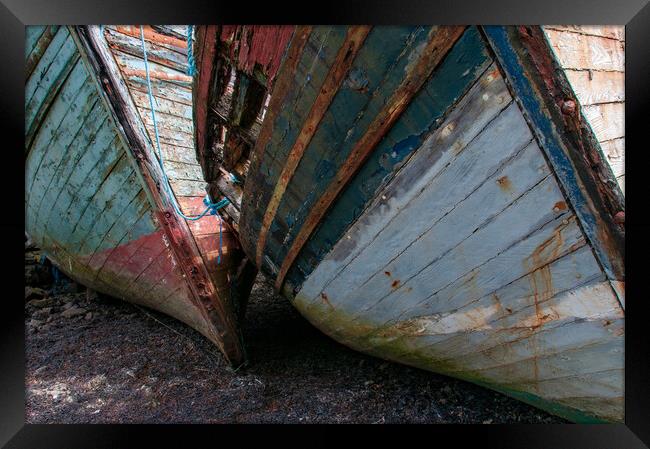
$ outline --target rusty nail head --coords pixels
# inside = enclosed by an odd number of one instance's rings
[[[614,221],[618,224],[624,224],[625,220],[625,213],[624,211],[620,211],[614,215]]]
[[[563,102],[562,101],[561,109],[563,114],[568,114],[566,115],[572,114],[575,112],[576,108],[576,103],[572,100],[567,100]]]
[[[169,219],[171,217],[171,213],[168,211],[167,211],[164,213],[165,217]]]

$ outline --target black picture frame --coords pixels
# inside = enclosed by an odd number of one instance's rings
[[[625,424],[597,425],[430,426],[407,430],[410,436],[420,432],[433,444],[441,433],[456,444],[473,441],[484,447],[570,448],[633,448],[650,446],[650,365],[646,359],[650,333],[645,319],[644,282],[650,220],[643,213],[648,189],[641,171],[647,167],[648,145],[644,137],[650,101],[650,5],[647,0],[608,1],[552,0],[529,2],[505,0],[482,3],[477,0],[447,0],[435,2],[423,0],[361,1],[336,4],[328,1],[308,9],[306,3],[298,5],[270,2],[257,6],[248,3],[199,0],[145,2],[141,0],[120,0],[109,3],[95,0],[0,0],[0,24],[1,60],[0,121],[3,125],[2,142],[5,172],[1,175],[3,212],[0,216],[0,230],[3,236],[3,306],[0,346],[0,444],[9,447],[124,447],[134,445],[136,438],[150,443],[187,444],[188,436],[205,438],[213,444],[221,444],[225,438],[250,439],[250,431],[241,427],[206,426],[44,425],[25,424],[25,344],[23,304],[19,301],[24,228],[24,202],[21,198],[24,137],[24,26],[36,24],[160,23],[284,23],[343,24],[360,23],[389,24],[624,24],[626,28],[626,103],[626,159],[626,235],[626,265],[629,278],[626,324]],[[311,433],[294,439],[301,443],[341,441],[336,432],[311,426],[298,429]],[[371,432],[374,438],[383,439],[386,434],[406,429],[390,426]],[[254,432],[266,434],[277,429],[259,425]]]

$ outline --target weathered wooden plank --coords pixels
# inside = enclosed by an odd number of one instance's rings
[[[166,131],[171,135],[175,133],[184,135],[188,134],[191,135],[193,131],[192,121],[162,112],[157,109],[155,111],[157,129],[158,127],[159,134]],[[151,110],[142,108],[139,112],[142,118],[152,139],[155,138],[153,124],[153,120],[151,114]]]
[[[87,89],[82,89],[83,86],[88,84],[87,78],[84,74],[82,65],[78,65],[73,71],[70,82],[65,84],[57,96],[55,102],[52,106],[45,121],[38,128],[31,143],[26,142],[26,149],[29,154],[26,170],[26,191],[27,195],[31,194],[32,185],[35,181],[35,175],[38,171],[53,141],[63,134],[66,126],[70,126],[79,125],[79,121],[72,120],[72,125],[70,125],[70,115],[78,111],[76,107],[71,107],[78,96],[85,98],[88,93]]]
[[[587,36],[575,33],[563,32],[551,29],[547,29],[545,32],[552,47],[562,67],[569,69],[590,69],[615,71],[624,72],[624,43],[615,40],[593,36]]]
[[[550,54],[548,44],[541,30],[537,27],[497,27],[490,26],[483,29],[511,86],[540,145],[546,154],[585,232],[609,278],[624,280],[624,227],[613,218],[624,210],[624,199],[609,168],[604,159],[591,129],[579,115],[579,109],[570,107],[574,97],[568,82]]]
[[[154,105],[156,109],[157,116],[158,118],[158,114],[167,114],[176,118],[192,120],[192,106],[181,102],[176,98],[171,99],[158,96],[154,96]],[[130,89],[130,93],[133,98],[136,105],[141,111],[145,110],[150,111],[150,106],[148,94],[135,89]]]
[[[66,184],[59,198],[59,205],[49,216],[45,224],[45,235],[53,241],[68,242],[71,235],[76,225],[83,215],[86,206],[102,184],[121,161],[120,167],[124,167],[124,153],[116,151],[118,140],[113,131],[101,136],[103,145],[94,145],[86,158],[81,159],[72,175]]]
[[[217,179],[217,181],[211,185],[211,188],[215,186],[219,193],[229,199],[230,202],[235,208],[240,209],[242,200],[243,191],[240,185],[234,182],[230,179],[225,177],[226,176],[222,176]],[[217,192],[210,190],[210,194],[212,198],[218,197]]]
[[[243,213],[241,235],[242,241],[249,254],[256,254],[257,241],[263,218],[255,211],[266,210],[285,160],[317,95],[346,34],[346,27],[323,27],[310,29],[296,36],[297,41],[292,46],[296,54],[289,61],[286,69],[282,69],[275,86],[281,86],[281,95],[271,94],[271,103],[269,108],[273,109],[272,120],[266,120],[266,131],[262,130],[252,156],[253,160],[253,168],[245,187],[247,192],[261,192],[255,195],[249,194],[245,195],[250,204],[242,205]],[[247,209],[252,216],[246,217]]]
[[[59,55],[60,61],[64,61],[62,67],[54,67],[54,64],[49,68],[58,73],[50,73],[46,74],[46,79],[53,79],[52,83],[46,87],[42,85],[39,86],[31,100],[26,106],[26,122],[28,125],[28,131],[26,135],[26,141],[30,143],[36,129],[42,121],[43,117],[47,112],[52,102],[58,93],[59,90],[73,69],[79,57],[78,53],[71,51],[66,60],[63,55]]]
[[[138,230],[143,229],[142,222],[148,218],[144,216],[151,214],[151,207],[146,196],[146,192],[141,189],[128,206],[120,215],[104,236],[88,261],[88,265],[95,270],[98,275],[105,264],[110,258],[118,247],[132,240],[135,240],[143,235],[143,232],[138,233]],[[102,250],[98,248],[107,248]],[[149,229],[149,233],[153,230]]]
[[[458,291],[452,293],[457,298],[469,287],[459,280],[465,279],[472,289],[462,300],[475,300],[479,288],[485,287],[478,282],[485,277],[495,289],[507,284],[511,278],[503,279],[500,274],[491,273],[481,266],[522,239],[551,218],[562,214],[566,209],[559,208],[555,205],[561,202],[561,194],[551,178],[546,179],[518,198],[497,215],[489,216],[486,222],[475,222],[473,226],[463,226],[458,234],[441,240],[439,235],[448,235],[454,224],[463,223],[459,216],[452,217],[450,224],[445,220],[418,239],[389,264],[368,283],[363,283],[363,278],[354,284],[358,288],[350,292],[338,292],[335,286],[331,285],[324,292],[331,304],[345,303],[346,312],[358,314],[366,313],[372,309],[375,315],[389,319],[394,304],[400,304],[399,310],[403,311],[407,306],[430,307],[428,298],[432,296],[437,300],[444,295],[440,290],[452,295],[448,287],[456,282]],[[354,300],[362,289],[366,292],[363,297],[368,299]],[[526,264],[527,253],[516,262]],[[507,276],[521,271],[514,269]],[[502,231],[504,225],[508,229],[507,233]],[[540,266],[540,261],[536,259],[535,264]],[[529,216],[523,215],[533,209]],[[427,252],[418,255],[423,249]],[[355,264],[352,268],[361,269]],[[472,254],[471,259],[465,254]],[[397,314],[393,308],[392,313]]]
[[[462,359],[467,368],[463,373],[472,375],[478,373],[485,377],[507,379],[504,383],[512,385],[517,384],[544,382],[562,376],[570,376],[581,372],[585,374],[585,365],[595,372],[610,370],[624,370],[623,353],[623,338],[614,339],[612,333],[617,332],[622,335],[622,320],[614,318],[617,312],[611,308],[601,319],[589,317],[585,321],[596,321],[595,325],[583,327],[584,333],[575,332],[580,327],[567,324],[579,319],[571,316],[570,308],[566,307],[559,314],[566,316],[562,325],[541,331],[531,338],[518,340],[508,345],[497,346],[491,349]],[[591,302],[611,300],[611,291],[608,286],[606,292],[601,283],[594,286],[587,286],[577,292],[584,294],[588,292],[597,298]],[[563,391],[559,389],[547,396],[562,397]],[[622,393],[621,384],[611,386],[618,394]],[[580,391],[580,387],[572,387],[573,395]],[[603,292],[596,291],[599,286]],[[598,393],[592,392],[594,396]]]
[[[160,32],[153,27],[146,25],[142,27],[144,36],[146,42],[154,43],[158,45],[186,56],[187,54],[187,43],[186,39],[181,39],[175,36],[171,36],[165,33]],[[121,25],[107,27],[123,34],[139,39],[141,38],[141,31],[139,26]],[[186,31],[184,31],[182,35],[186,35]]]
[[[51,81],[48,79],[43,80],[51,65],[57,62],[57,56],[61,50],[68,51],[75,46],[69,38],[69,33],[65,27],[61,27],[57,32],[49,46],[48,46],[32,74],[26,82],[25,91],[25,104],[28,104],[34,94],[41,83]]]
[[[58,24],[49,26],[30,26],[26,27],[26,44],[25,48],[26,66],[26,77],[29,78],[32,74],[33,71],[51,42],[59,28]]]
[[[405,244],[405,248],[395,248],[392,244],[386,253],[376,245],[371,245],[355,260],[352,272],[358,275],[361,267],[356,264],[363,264],[370,254],[381,254],[380,263],[374,262],[373,268],[354,281],[359,287],[348,296],[355,297],[361,289],[380,298],[385,296],[386,292],[398,286],[431,263],[445,263],[446,254],[460,244],[473,233],[485,226],[515,201],[528,194],[531,189],[536,193],[551,181],[542,181],[548,176],[549,171],[536,145],[532,144],[518,152],[512,161],[507,161],[485,181],[480,178],[465,190],[460,189],[458,198],[452,188],[440,195],[427,196],[431,204],[439,205],[442,210],[437,216],[432,217],[432,224],[423,232],[416,227],[411,235],[412,242]],[[393,222],[385,235],[380,234],[377,242],[383,242],[387,235],[401,223],[416,211],[422,210],[421,201],[425,199],[424,195],[410,204],[413,208],[407,209]],[[440,183],[432,183],[426,188],[433,190],[439,188],[451,179],[458,179],[458,173],[451,169],[439,176]],[[405,235],[408,227],[394,237],[401,239],[409,237]],[[472,177],[472,172],[467,171],[467,175]],[[441,235],[449,236],[440,240]]]
[[[270,237],[265,249],[261,248],[263,242],[258,242],[258,251],[265,250],[265,254],[279,264],[285,257],[288,247],[304,222],[319,193],[326,190],[336,172],[359,139],[363,136],[377,114],[384,108],[390,107],[386,103],[413,66],[411,62],[427,52],[424,47],[437,28],[392,27],[388,30],[377,29],[369,33],[351,66],[345,82],[341,85],[319,127],[314,127],[314,135],[291,180],[288,191],[281,200],[272,224]]]
[[[152,81],[165,82],[188,86],[191,84],[193,78],[185,73],[161,64],[155,61],[148,61],[149,74]],[[139,79],[146,83],[146,71],[143,59],[123,52],[115,49],[113,53],[123,75],[128,79]]]
[[[80,240],[78,253],[92,255],[95,251],[110,248],[100,246],[103,244],[111,244],[111,241],[106,239],[108,233],[119,217],[121,217],[123,212],[129,209],[134,200],[139,197],[141,191],[141,187],[136,173],[133,172],[123,183],[118,184],[120,180],[113,173],[112,177],[116,180],[117,188],[111,191],[108,189],[102,189],[97,193],[102,193],[103,197],[96,195],[93,199],[93,201],[86,211],[87,214],[91,208],[96,207],[92,221],[92,223],[89,227],[89,232]],[[132,219],[137,216],[135,210],[134,213],[126,219]],[[81,226],[81,222],[77,227],[78,234]]]
[[[65,109],[63,120],[59,123],[55,133],[49,136],[49,140],[39,140],[31,149],[34,158],[42,154],[37,169],[32,173],[33,177],[30,190],[42,191],[46,182],[50,180],[51,171],[56,169],[61,158],[82,128],[84,120],[93,109],[97,101],[92,83],[79,71],[75,73],[83,80],[83,84],[79,87],[79,81],[71,81],[72,88],[68,92],[55,100],[65,103]],[[77,87],[74,97],[70,99],[67,93]],[[61,110],[57,109],[57,113]]]
[[[81,76],[83,81],[84,75],[78,75],[77,71],[79,64],[78,53],[71,52],[68,59],[62,57],[59,64],[52,68],[53,73],[48,72],[45,76],[44,86],[38,86],[33,96],[29,102],[26,101],[25,122],[25,143],[27,148],[32,146],[35,135],[39,130],[39,128],[45,120],[45,115],[50,113],[50,108],[59,95],[63,85],[70,76]]]
[[[133,256],[146,241],[146,236],[153,234],[156,231],[157,225],[152,219],[152,214],[150,208],[147,208],[143,214],[132,224],[120,241],[112,250],[103,252],[106,254],[95,253],[88,263],[91,267],[96,267],[96,279],[104,282],[109,283],[121,278],[121,275],[127,266],[129,261]]]
[[[312,139],[321,121],[354,61],[370,30],[368,26],[349,27],[346,36],[337,53],[317,96],[314,101],[300,131],[291,147],[265,211],[262,224],[258,238],[256,259],[257,265],[261,265],[268,232],[288,184],[291,180],[297,167],[301,160],[304,152]]]
[[[163,155],[165,162],[176,162],[188,164],[196,164],[196,156],[193,150],[189,148],[180,146],[171,145],[165,142],[161,141],[160,144]]]
[[[216,232],[218,237],[219,224],[220,218],[215,215],[208,215],[199,220],[193,221],[188,221],[188,225],[196,239],[201,236],[207,236],[205,235],[215,236]],[[198,239],[197,242],[198,245]]]
[[[218,26],[214,25],[198,26],[195,32],[196,41],[193,45],[195,56],[196,73],[193,78],[193,86],[194,98],[202,101],[197,101],[193,108],[194,141],[196,153],[206,178],[209,182],[213,171],[214,157],[211,153],[213,134],[220,132],[214,130],[210,119],[211,115],[210,109],[216,98],[220,97],[223,90],[222,88],[226,81],[219,74],[222,68],[222,62],[215,57],[216,53]]]
[[[394,322],[419,316],[434,311],[437,301],[445,301],[452,309],[461,307],[476,298],[488,294],[528,273],[571,252],[585,244],[583,235],[577,225],[574,216],[567,214],[556,219],[527,235],[519,233],[506,244],[511,246],[495,253],[494,248],[503,243],[508,238],[495,239],[494,245],[482,246],[477,240],[478,236],[469,238],[450,253],[447,262],[451,262],[453,269],[448,273],[437,274],[432,271],[436,263],[428,267],[403,287],[373,307],[373,315],[379,319],[383,316]],[[394,298],[402,302],[398,318],[386,317],[387,307]],[[470,262],[463,260],[462,251],[483,250],[485,255]],[[485,235],[493,235],[490,231],[503,224],[497,219],[484,228]],[[519,212],[507,213],[518,208],[514,207],[502,215],[504,220]],[[555,216],[559,213],[549,212]],[[426,286],[430,287],[427,292]]]
[[[46,30],[47,26],[41,25],[30,25],[25,27],[25,55],[26,59],[35,47],[38,41]]]
[[[175,129],[171,129],[158,123],[158,133],[160,141],[173,146],[188,148],[192,152],[194,147],[193,136],[191,133]],[[146,112],[140,115],[142,121],[146,127],[147,131],[150,135],[151,140],[155,147],[155,139],[153,129],[153,120],[147,110]],[[185,127],[184,124],[176,122],[175,127]],[[166,123],[175,123],[173,120]]]
[[[483,89],[483,82],[474,86],[458,106],[438,129],[428,137],[406,166],[394,178],[347,233],[350,238],[341,241],[318,267],[305,283],[302,291],[315,298],[336,278],[346,282],[343,272],[369,245],[389,245],[397,250],[403,249],[408,242],[397,242],[393,233],[397,232],[411,240],[419,236],[446,213],[450,211],[463,196],[468,194],[505,161],[528,143],[532,136],[515,105],[509,102],[509,96],[502,79],[496,78],[491,81],[492,95]],[[454,174],[465,167],[473,168],[476,174],[483,172],[483,177],[473,180],[469,184],[459,183],[455,188],[456,196],[447,194],[449,187],[427,188],[432,181],[438,187],[446,179],[453,179]],[[405,219],[407,228],[400,230],[399,226],[387,228],[404,209],[415,200],[417,205],[428,205],[415,208],[408,214],[402,215],[399,222],[403,229]],[[388,262],[384,258],[369,262],[368,269],[375,268],[370,274],[379,271],[381,262]],[[479,164],[475,163],[485,151],[491,154]],[[453,169],[446,178],[437,179],[449,167]],[[460,161],[455,167],[450,164],[459,157]],[[488,93],[488,102],[483,99],[483,93]],[[474,162],[462,164],[463,159]],[[508,108],[501,113],[504,106],[509,104]],[[385,252],[390,253],[391,249],[386,248]],[[378,237],[383,232],[384,237]]]
[[[170,179],[169,180],[172,190],[176,196],[205,196],[206,190],[206,183],[203,181],[183,179]]]
[[[117,144],[113,123],[108,119],[103,121],[98,131],[86,145],[73,148],[70,155],[73,161],[67,164],[65,173],[61,177],[61,181],[57,183],[57,197],[44,213],[43,217],[39,219],[39,226],[43,226],[43,235],[55,235],[61,226],[65,227],[64,223],[69,224],[70,214],[68,210],[74,203],[78,191],[84,189],[86,185],[86,180],[90,178],[91,183],[97,181],[101,176],[91,177],[93,171],[103,174],[114,161],[113,147]],[[54,226],[50,227],[50,223],[53,219]]]
[[[601,148],[607,159],[614,173],[617,178],[625,174],[625,140],[623,137],[617,139],[601,142]]]
[[[194,163],[190,164],[188,163],[165,160],[165,169],[167,174],[170,179],[180,179],[198,181],[203,182],[203,179],[200,165]]]
[[[157,101],[162,100],[168,100],[184,104],[190,106],[192,105],[192,91],[186,87],[174,83],[153,79],[151,79],[151,88],[152,94]],[[130,92],[140,92],[148,96],[148,90],[145,79],[141,78],[126,78],[125,80]]]
[[[623,72],[586,71],[582,70],[566,70],[565,73],[581,105],[586,106],[601,103],[621,102],[625,101],[625,91],[624,80],[625,76]]]
[[[550,29],[560,31],[565,31],[594,36],[605,37],[622,41],[625,41],[625,26],[607,25],[545,25],[543,29]]]
[[[435,345],[440,354],[436,358],[440,361],[464,358],[529,338],[537,332],[564,325],[567,319],[620,319],[622,312],[611,292],[601,286],[604,276],[594,260],[589,248],[585,246],[576,251],[519,279],[479,300],[473,302],[453,313],[443,312],[437,317],[435,312],[403,322],[402,328],[414,329],[414,333],[406,331],[405,335],[412,334],[422,336],[411,348]],[[448,333],[437,333],[436,329],[447,329]],[[475,327],[469,331],[471,321],[475,322]],[[597,290],[592,289],[592,285],[597,285]],[[435,322],[440,317],[442,322]],[[407,322],[414,326],[409,328]],[[590,305],[589,300],[596,303]],[[493,330],[500,333],[493,334]]]
[[[463,32],[464,27],[444,27],[437,31],[430,39],[425,48],[424,52],[409,69],[406,75],[387,103],[386,107],[379,112],[366,132],[356,143],[342,166],[325,192],[317,201],[302,225],[283,261],[274,286],[279,290],[283,284],[286,274],[303,246],[336,198],[356,173],[372,151],[396,121],[432,72]]]
[[[173,69],[185,74],[187,70],[187,56],[158,44],[150,41],[145,38],[145,44],[148,60]],[[118,32],[111,27],[104,27],[104,35],[110,48],[129,55],[139,58],[143,58],[142,42],[140,37],[139,30],[137,36],[131,36]]]
[[[68,237],[65,241],[69,248],[79,254],[84,254],[82,253],[84,241],[88,238],[99,238],[102,236],[94,236],[93,229],[95,224],[105,209],[109,207],[116,194],[121,201],[125,198],[120,198],[119,193],[124,189],[135,188],[135,176],[130,163],[126,157],[121,157],[105,176],[99,184],[97,189],[84,195],[81,195],[76,198],[75,208],[80,208],[82,212],[81,215],[77,221],[72,221],[72,229]]]
[[[138,286],[142,287],[146,284],[147,290],[153,288],[159,279],[152,276],[147,276],[149,270],[157,261],[159,257],[165,257],[169,250],[164,243],[161,235],[156,233],[143,244],[137,251],[137,257],[132,257],[129,261],[127,268],[131,281],[121,288],[121,297],[126,298],[141,298],[146,291],[140,290],[141,294],[137,294],[138,290]],[[137,293],[132,293],[135,288]]]
[[[203,201],[206,195],[203,196],[198,196],[188,197],[178,196],[177,199],[179,206],[183,212],[187,215],[199,215],[207,208]]]
[[[32,229],[38,229],[42,219],[49,213],[56,203],[63,187],[69,178],[76,164],[90,144],[93,142],[100,129],[105,123],[107,119],[107,115],[100,101],[96,101],[92,109],[83,120],[81,127],[74,139],[67,148],[64,148],[58,155],[59,162],[55,171],[48,174],[45,178],[48,178],[46,187],[36,188],[31,197],[30,204],[37,206],[33,209],[36,211],[33,222]]]
[[[607,141],[624,137],[625,133],[625,105],[622,103],[610,103],[585,106],[581,110],[588,121],[596,137],[600,141]]]
[[[425,85],[426,92],[420,92],[376,149],[334,205],[319,228],[305,246],[288,275],[288,279],[294,288],[298,288],[304,279],[331,249],[333,244],[343,237],[344,232],[361,214],[381,186],[386,184],[392,175],[415,150],[420,147],[427,136],[441,124],[441,119],[453,105],[483,72],[491,60],[475,28],[469,28],[436,70]],[[508,95],[497,69],[491,68],[483,77],[482,84],[485,88],[485,92],[479,92],[483,87],[474,87],[472,96],[487,94],[487,99],[478,101],[478,109],[469,108],[461,113],[469,117],[473,114],[476,132],[493,117],[479,114],[482,108],[490,111],[490,106],[500,103],[504,108],[508,101]],[[455,144],[459,149],[463,145],[460,134],[453,132],[457,140]],[[464,99],[460,109],[469,102]],[[424,162],[425,166],[434,162]]]
[[[574,252],[538,269],[487,295],[469,302],[463,307],[439,312],[431,311],[425,315],[401,322],[400,327],[404,336],[418,336],[405,346],[412,351],[425,350],[432,345],[439,354],[435,358],[439,361],[459,359],[532,335],[541,326],[556,326],[560,319],[597,317],[597,308],[589,307],[589,297],[577,295],[576,291],[589,283],[602,282],[604,277],[589,247],[584,246]],[[537,281],[544,278],[548,279],[546,283]],[[577,296],[581,299],[578,303],[573,299]],[[435,309],[443,310],[444,306]]]

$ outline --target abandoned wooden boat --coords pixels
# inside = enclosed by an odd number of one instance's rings
[[[240,171],[244,191],[232,196],[241,215],[233,217],[245,252],[309,321],[336,340],[359,351],[481,384],[575,421],[623,421],[624,313],[624,198],[603,150],[616,162],[620,159],[623,135],[609,126],[611,103],[622,108],[622,36],[605,27],[369,27],[365,26],[233,27],[197,27],[194,111],[198,154],[212,192],[218,196],[233,187],[218,167]],[[264,117],[259,130],[254,130],[255,117]],[[228,79],[236,86],[233,93],[224,88]]]
[[[217,345],[232,364],[238,365],[246,361],[239,323],[248,286],[232,287],[242,280],[240,265],[244,258],[229,224],[216,214],[194,221],[184,219],[174,210],[177,206],[184,214],[195,215],[204,210],[205,186],[194,148],[191,102],[191,76],[187,75],[187,39],[173,27],[80,27],[36,26],[27,28],[25,220],[27,234],[63,272],[92,289],[164,312],[190,325]],[[155,104],[163,166],[156,150],[150,104]],[[143,62],[145,48],[150,60]],[[151,93],[146,78],[151,79]]]

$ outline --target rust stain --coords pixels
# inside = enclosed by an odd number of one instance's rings
[[[368,26],[351,26],[348,31],[345,41],[341,46],[316,99],[313,104],[301,130],[289,153],[264,215],[261,229],[259,234],[256,251],[256,262],[258,266],[262,266],[262,259],[269,229],[275,217],[278,207],[289,183],[297,168],[305,150],[308,146],[314,134],[345,77],[365,39],[372,28]]]
[[[143,28],[145,41],[148,41],[159,44],[166,44],[183,49],[187,49],[187,42],[181,39],[163,34],[158,32],[149,25],[145,25]],[[140,28],[135,26],[123,26],[117,25],[115,27],[116,31],[126,35],[140,39]]]
[[[389,277],[391,276],[391,272],[389,271],[385,271],[384,274]]]
[[[582,116],[574,106],[579,104],[566,78],[557,76],[558,66],[553,57],[553,53],[541,27],[518,26],[515,34],[529,60],[526,75],[532,80],[536,79],[546,107],[545,115],[563,125],[563,129],[557,130],[563,134],[563,144],[574,147],[571,163],[577,176],[582,178],[581,192],[588,200],[589,207],[597,223],[595,240],[605,253],[616,278],[624,278],[624,230],[617,226],[611,216],[624,207],[624,202],[617,190],[610,187],[615,184],[600,151],[597,150],[598,143],[589,126],[582,120]]]
[[[502,191],[507,192],[511,191],[512,189],[512,184],[508,177],[507,176],[503,176],[497,179],[497,183]]]
[[[398,278],[397,280],[395,280],[391,283],[391,287],[394,289],[398,288],[401,282]]]
[[[493,292],[492,297],[498,310],[502,313],[503,308],[501,304],[500,299],[496,293],[494,293]]]
[[[530,284],[535,307],[536,322],[533,326],[534,329],[540,326],[552,318],[549,314],[542,315],[539,303],[550,299],[554,294],[554,290],[552,276],[550,268],[550,263],[558,257],[564,242],[563,230],[567,227],[570,221],[566,221],[555,228],[552,235],[547,239],[537,246],[530,256],[524,259],[524,267],[530,272]]]
[[[304,224],[298,233],[282,264],[275,283],[275,288],[279,290],[289,269],[300,251],[336,198],[362,165],[368,156],[400,116],[432,72],[449,50],[462,34],[465,26],[449,26],[438,28],[430,33],[428,41],[419,56],[409,68],[404,78],[384,107],[376,116],[364,135],[357,142],[326,191],[311,210]]]
[[[333,308],[332,304],[329,301],[327,294],[323,292],[321,292],[320,296],[323,301],[329,306]]]
[[[555,212],[559,212],[567,210],[567,206],[566,202],[562,201],[558,201],[554,206],[553,209]]]

